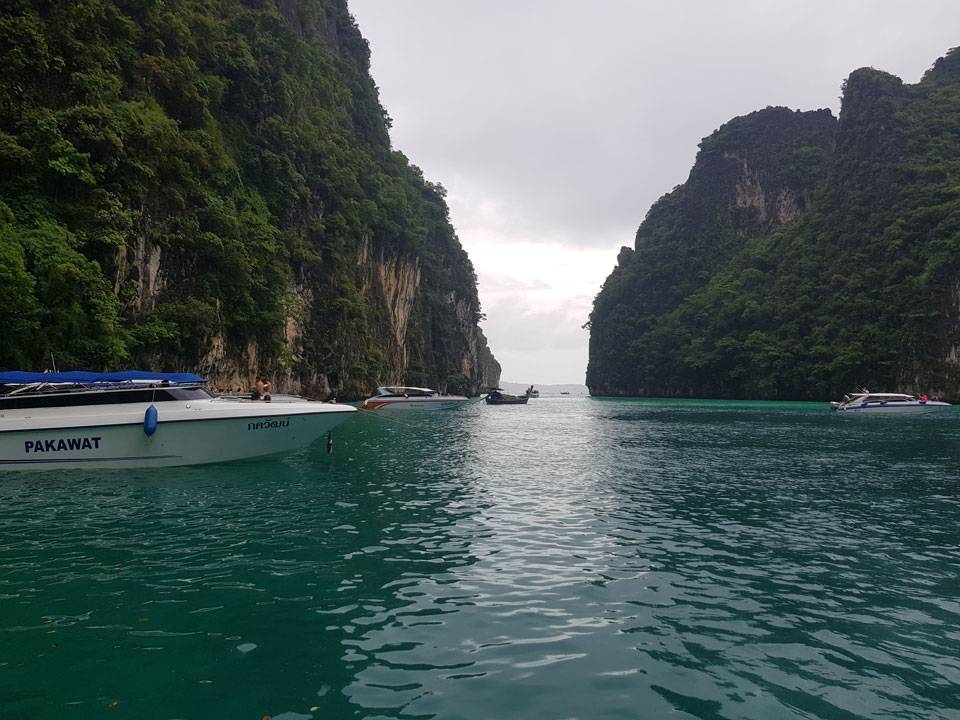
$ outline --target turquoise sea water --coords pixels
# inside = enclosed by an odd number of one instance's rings
[[[142,472],[0,474],[0,719],[74,718],[489,718],[960,718],[960,415],[912,419],[838,417],[821,404],[636,401],[540,398],[525,406],[468,408],[388,422],[360,415],[338,430],[332,457],[321,443],[295,456],[252,463]]]

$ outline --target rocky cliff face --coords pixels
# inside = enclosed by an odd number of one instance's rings
[[[821,399],[861,386],[960,396],[957,356],[960,319],[956,288],[960,270],[956,229],[960,211],[955,190],[960,171],[960,137],[952,130],[960,120],[960,56],[953,50],[938,61],[918,85],[906,85],[892,75],[871,69],[856,70],[845,83],[839,120],[826,111],[802,113],[775,107],[730,121],[703,142],[689,180],[656,203],[638,230],[634,252],[623,251],[593,306],[588,384],[593,394]]]
[[[390,146],[387,117],[369,73],[369,51],[343,0],[277,0],[273,3],[186,0],[154,4],[93,0],[88,3],[22,3],[0,20],[0,58],[7,70],[0,86],[0,248],[17,300],[0,309],[0,366],[41,365],[53,352],[61,366],[104,368],[134,365],[200,372],[222,387],[248,386],[256,374],[269,374],[277,387],[316,396],[360,397],[381,384],[421,384],[474,393],[489,382],[494,363],[477,323],[481,313],[473,268],[449,221],[443,188],[426,181],[418,169]]]
[[[688,181],[655,203],[637,232],[634,251],[622,248],[616,267],[596,299],[591,319],[590,358],[586,382],[594,395],[686,395],[696,392],[689,382],[661,364],[668,349],[658,345],[666,340],[656,333],[658,321],[676,311],[685,300],[707,284],[713,270],[732,259],[744,245],[792,221],[806,208],[822,175],[834,142],[836,120],[829,111],[796,112],[783,108],[770,108],[732,120],[703,141]],[[640,350],[637,345],[645,341],[648,347]]]

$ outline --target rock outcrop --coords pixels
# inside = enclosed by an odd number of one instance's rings
[[[220,387],[247,387],[257,373],[271,376],[276,387],[319,397],[359,398],[381,384],[405,383],[476,392],[488,383],[494,363],[477,323],[481,316],[474,270],[451,225],[443,191],[390,145],[388,118],[369,73],[369,50],[343,0],[226,1],[131,4],[105,0],[93,4],[20,2],[0,21],[0,188],[0,328],[0,366],[43,366],[53,352],[60,366],[105,369],[131,365],[202,372]]]
[[[825,110],[801,113],[774,107],[732,120],[703,141],[688,181],[655,203],[637,233],[634,253],[623,251],[593,305],[587,384],[593,394],[786,399],[824,399],[859,386],[960,397],[957,350],[960,345],[960,248],[956,242],[960,211],[956,191],[960,162],[960,52],[953,50],[936,62],[918,85],[907,85],[893,75],[868,68],[857,70],[846,80],[839,120]]]

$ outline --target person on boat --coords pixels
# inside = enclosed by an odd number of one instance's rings
[[[265,382],[263,377],[258,375],[256,378],[255,385],[251,393],[251,400],[258,401],[263,399],[265,388]]]
[[[919,397],[919,403],[924,404],[928,401],[928,397],[925,393],[921,393]]]

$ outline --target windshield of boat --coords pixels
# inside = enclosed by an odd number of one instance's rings
[[[887,403],[910,402],[916,401],[913,396],[902,394],[879,394],[873,393],[853,398],[855,399],[848,403],[850,405],[859,405],[869,403]]]
[[[437,392],[428,388],[406,387],[385,387],[377,389],[380,396],[405,397],[430,397],[436,395]]]
[[[77,383],[35,383],[27,386],[0,385],[0,408],[4,410],[49,407],[68,407],[90,405],[124,404],[198,400],[212,397],[211,393],[200,384],[166,384],[132,383],[89,386]]]

